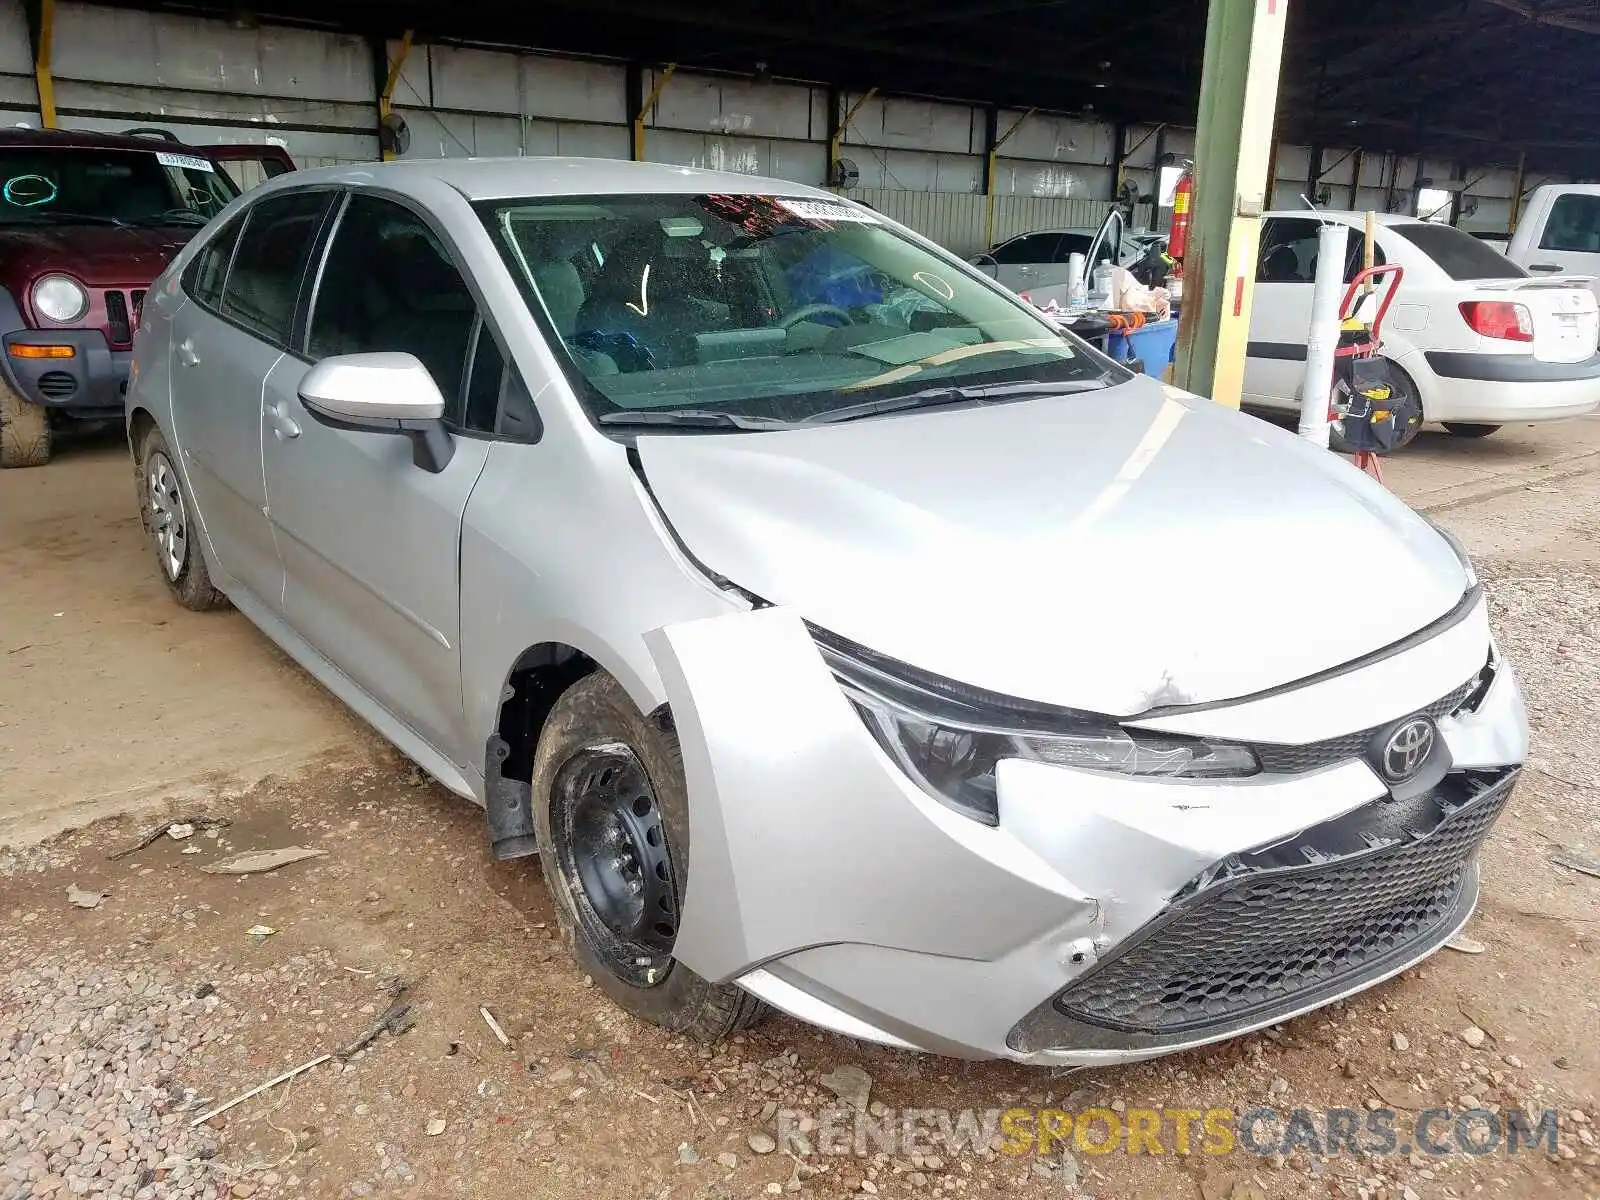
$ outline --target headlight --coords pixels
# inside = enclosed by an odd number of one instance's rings
[[[1474,566],[1464,545],[1459,538],[1443,526],[1426,515],[1420,514],[1451,547],[1459,560],[1467,576],[1469,589],[1477,587],[1479,583]]]
[[[839,683],[884,751],[926,792],[952,809],[991,826],[998,824],[996,769],[1000,759],[1026,759],[1085,770],[1152,778],[1179,779],[1236,778],[1258,774],[1259,763],[1249,747],[1124,729],[1111,719],[1002,697],[937,678],[883,658],[813,628],[818,646]]]
[[[53,322],[66,323],[78,320],[88,311],[89,297],[84,288],[71,278],[60,275],[52,275],[42,279],[35,284],[32,295],[35,311]]]

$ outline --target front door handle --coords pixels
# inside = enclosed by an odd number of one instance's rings
[[[198,364],[200,359],[194,348],[192,338],[185,338],[177,347],[177,355],[183,366],[193,366]]]
[[[298,438],[301,434],[301,428],[297,422],[289,416],[283,405],[280,403],[268,406],[267,411],[268,420],[276,437],[281,440]]]
[[[1563,269],[1560,264],[1552,263],[1534,263],[1529,265],[1528,269],[1533,272],[1546,273],[1554,273],[1559,272]]]

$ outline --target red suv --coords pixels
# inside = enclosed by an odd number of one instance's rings
[[[38,466],[49,460],[53,434],[67,423],[120,420],[135,332],[146,288],[183,245],[241,191],[230,171],[248,163],[258,175],[273,176],[294,168],[286,152],[272,145],[187,147],[160,129],[117,135],[48,130],[0,129],[0,456],[0,467]]]

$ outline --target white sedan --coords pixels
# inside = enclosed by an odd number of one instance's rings
[[[1586,278],[1533,276],[1480,240],[1450,226],[1397,215],[1379,215],[1375,226],[1376,262],[1401,264],[1405,272],[1381,329],[1383,357],[1389,361],[1394,385],[1419,397],[1426,422],[1440,422],[1456,436],[1483,437],[1507,424],[1554,420],[1584,415],[1600,407],[1600,310]],[[1298,412],[1318,250],[1318,219],[1305,213],[1279,212],[1264,217],[1244,385],[1245,404]],[[1364,212],[1319,213],[1320,218],[1352,226],[1345,279],[1353,280],[1362,263]]]

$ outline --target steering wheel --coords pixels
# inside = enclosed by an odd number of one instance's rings
[[[779,328],[786,330],[801,322],[820,315],[833,315],[842,318],[845,324],[854,324],[854,319],[848,311],[838,306],[826,303],[810,303],[802,306],[779,318],[777,324]]]

